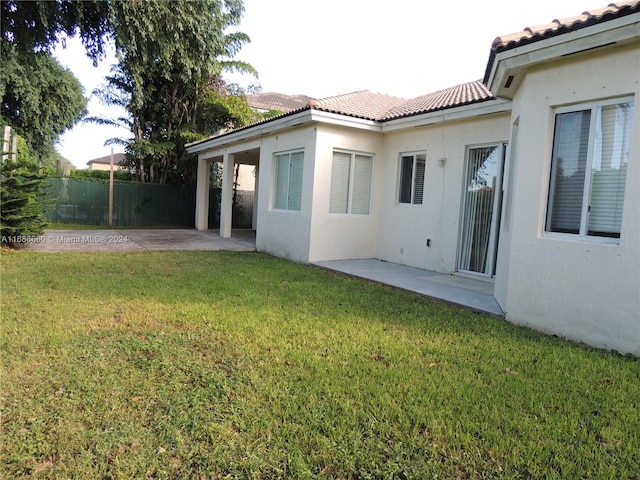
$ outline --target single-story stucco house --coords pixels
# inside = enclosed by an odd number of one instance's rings
[[[198,155],[197,229],[219,228],[223,238],[231,235],[231,198],[233,165],[239,163],[256,167],[255,226],[257,250],[299,262],[373,258],[444,273],[478,276],[494,283],[494,295],[509,321],[594,346],[640,355],[640,101],[640,1],[625,1],[494,39],[483,80],[471,82],[409,100],[363,91],[308,102],[281,116],[189,145],[187,150]],[[221,225],[207,225],[208,179],[212,162],[222,162],[224,174]]]
[[[96,170],[109,171],[111,168],[111,154],[106,156],[100,157],[89,160],[86,164],[87,164],[89,170]],[[126,169],[121,164],[125,159],[125,153],[114,153],[114,170],[121,170]]]

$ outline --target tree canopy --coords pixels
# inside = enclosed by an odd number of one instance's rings
[[[195,161],[187,156],[184,144],[199,139],[220,129],[242,126],[252,119],[251,111],[237,91],[228,90],[221,76],[224,71],[233,70],[256,73],[250,65],[233,59],[249,38],[244,33],[229,30],[239,25],[243,10],[242,0],[206,0],[171,2],[160,0],[118,0],[78,2],[67,0],[24,2],[10,0],[2,2],[2,39],[16,48],[37,51],[50,48],[68,36],[76,34],[80,36],[90,58],[97,62],[103,57],[108,42],[114,42],[118,64],[101,95],[107,103],[116,103],[125,107],[129,115],[127,119],[116,119],[115,123],[126,123],[132,133],[132,139],[126,141],[128,161],[143,182],[190,183],[195,181]],[[108,123],[115,120],[95,118],[93,120]]]
[[[35,157],[44,165],[53,164],[55,155],[54,144],[59,135],[72,126],[86,113],[86,100],[83,95],[82,87],[72,72],[64,68],[47,52],[35,52],[31,50],[21,50],[16,46],[0,39],[0,54],[2,58],[2,66],[0,70],[0,94],[2,98],[0,113],[4,120],[16,130],[26,141]]]
[[[0,5],[0,25],[2,32],[2,39],[24,50],[47,51],[53,46],[76,34],[80,36],[89,56],[96,62],[105,55],[106,44],[113,32],[109,22],[109,3],[99,0],[91,0],[79,1],[71,0],[37,1],[3,0]]]
[[[195,179],[195,161],[187,155],[184,145],[213,132],[212,127],[222,128],[222,116],[228,127],[242,125],[250,111],[244,102],[245,115],[236,112],[243,109],[227,92],[220,75],[226,68],[254,72],[250,65],[233,61],[233,57],[249,38],[241,33],[227,33],[227,29],[238,25],[243,9],[240,0],[203,0],[196,2],[126,2],[114,4],[114,17],[126,20],[115,25],[116,52],[120,59],[115,75],[109,78],[111,84],[127,94],[133,140],[127,143],[127,157],[132,168],[142,182],[179,183],[193,183]],[[217,95],[218,104],[224,104],[223,113],[205,124],[202,120],[203,116],[211,112],[212,95]]]

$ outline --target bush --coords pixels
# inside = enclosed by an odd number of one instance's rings
[[[7,245],[15,247],[29,237],[41,235],[46,225],[44,215],[47,202],[43,201],[47,183],[39,172],[38,165],[20,156],[17,160],[3,159],[1,170],[2,177],[1,196],[0,232],[2,245]]]
[[[110,171],[106,170],[71,170],[70,178],[74,179],[91,180],[105,182],[109,182],[110,178]],[[132,181],[132,175],[128,171],[122,170],[114,170],[114,181]]]

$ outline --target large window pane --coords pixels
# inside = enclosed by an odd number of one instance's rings
[[[556,117],[556,128],[554,150],[552,161],[552,208],[548,230],[554,232],[579,233],[583,199],[588,143],[589,137],[590,111],[581,111],[561,114]]]
[[[623,204],[625,190],[631,131],[631,109],[628,103],[618,105],[610,105],[598,110],[595,129],[594,150],[592,169],[592,180],[589,205],[588,234],[602,236],[619,237],[621,228]]]

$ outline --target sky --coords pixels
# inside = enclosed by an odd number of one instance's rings
[[[263,92],[298,94],[319,98],[362,90],[368,90],[409,99],[462,83],[478,80],[483,77],[492,42],[498,36],[522,31],[525,27],[549,23],[554,19],[576,16],[584,11],[607,6],[605,0],[538,0],[531,2],[508,0],[459,0],[455,2],[426,0],[244,0],[245,12],[238,30],[250,35],[251,42],[243,47],[235,59],[250,63],[258,72],[259,78],[231,76],[227,80],[243,85],[260,84]],[[77,40],[67,40],[67,49],[58,48],[53,55],[76,75],[83,85],[90,115],[117,116],[119,112],[109,111],[90,92],[100,87],[116,58],[111,54],[95,68]],[[88,160],[110,154],[111,147],[103,144],[109,138],[130,136],[127,131],[97,125],[79,124],[62,136],[56,149],[78,168],[86,168]],[[123,149],[114,146],[115,153]]]

